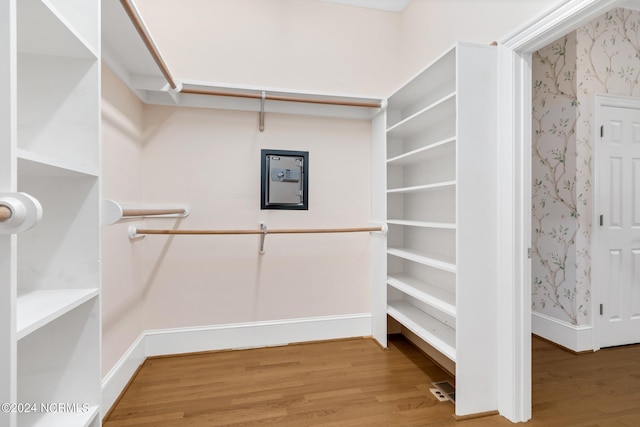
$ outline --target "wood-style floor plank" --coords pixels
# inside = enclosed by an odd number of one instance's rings
[[[106,427],[133,426],[316,426],[320,427],[377,426],[489,427],[512,425],[500,416],[457,422],[453,419],[454,407],[450,402],[439,402],[428,392],[432,382],[453,379],[401,337],[390,337],[389,350],[383,351],[371,339],[356,339],[237,351],[205,353],[148,359],[102,425]],[[575,355],[541,339],[533,338],[533,419],[526,425],[552,427],[603,427],[640,425],[640,346],[629,346],[604,350],[594,353]]]

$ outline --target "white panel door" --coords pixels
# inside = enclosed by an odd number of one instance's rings
[[[597,347],[606,347],[640,342],[640,102],[621,98],[614,98],[612,102],[605,102],[605,97],[598,97],[596,115],[599,134],[595,139],[596,189],[596,209],[594,221],[594,260],[595,271],[593,284],[596,297],[596,330]]]

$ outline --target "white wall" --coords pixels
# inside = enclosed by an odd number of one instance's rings
[[[102,324],[103,375],[108,372],[143,330],[142,293],[142,265],[141,246],[136,244],[132,245],[126,237],[129,223],[119,223],[114,225],[102,227],[102,275],[103,279],[102,298],[103,326]],[[102,190],[104,199],[111,199],[121,202],[136,202],[142,200],[142,162],[143,104],[113,73],[108,67],[102,66]]]

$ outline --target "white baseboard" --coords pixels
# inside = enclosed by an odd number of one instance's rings
[[[138,368],[147,357],[155,356],[230,349],[242,349],[284,345],[294,343],[368,336],[372,335],[372,317],[370,313],[359,314],[245,323],[186,328],[144,331],[102,381],[102,417],[107,413]]]
[[[283,345],[293,343],[344,338],[371,335],[371,315],[367,313],[351,315],[269,321],[221,325],[192,328],[184,328],[150,331],[146,331],[145,347],[147,356],[155,356],[215,350],[252,348]]]
[[[145,337],[144,331],[135,341],[103,379],[102,382],[102,390],[101,407],[102,409],[101,418],[105,416],[117,399],[139,367],[146,360],[145,347],[144,345]]]
[[[593,327],[590,325],[577,326],[561,320],[556,319],[540,313],[532,312],[532,332],[539,336],[562,346],[568,349],[577,352],[594,350]]]

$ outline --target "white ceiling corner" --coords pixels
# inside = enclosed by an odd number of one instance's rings
[[[411,0],[322,0],[329,2],[343,4],[353,6],[382,10],[394,12],[403,12],[406,7],[407,7]]]

